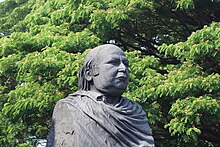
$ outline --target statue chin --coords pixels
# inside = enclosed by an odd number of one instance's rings
[[[91,91],[95,91],[93,92],[97,91],[105,95],[112,96],[118,96],[120,97],[126,89],[128,81],[127,83],[127,80],[121,81],[123,80],[117,79],[110,84],[103,85],[103,81],[102,83],[98,83],[99,81],[97,83],[97,80],[94,86],[90,86],[92,87],[91,90]]]
[[[115,88],[121,90],[125,91],[126,88],[128,83],[127,80],[121,79],[116,79],[114,85]]]
[[[126,85],[124,84],[116,84],[118,85],[113,85],[112,87],[107,90],[104,88],[96,88],[96,90],[93,89],[93,90],[90,91],[98,92],[104,95],[111,96],[119,96],[120,97],[124,92],[126,88]]]

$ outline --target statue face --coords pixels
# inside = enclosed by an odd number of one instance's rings
[[[100,52],[97,63],[98,69],[97,69],[99,74],[98,75],[93,77],[93,80],[95,88],[102,93],[107,95],[118,96],[122,95],[122,94],[125,90],[127,86],[129,77],[128,64],[128,60],[127,58],[121,49],[117,47],[113,47],[109,49],[105,49]]]

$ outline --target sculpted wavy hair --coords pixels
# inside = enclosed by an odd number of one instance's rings
[[[85,74],[87,73],[85,73],[87,69],[91,69],[92,68],[91,64],[92,66],[92,62],[94,62],[93,60],[89,60],[86,64],[84,64],[79,73],[78,78],[79,79],[78,82],[78,89],[81,90],[86,90],[86,91],[90,90],[90,84],[91,84],[90,82],[92,81],[88,81],[85,77]]]

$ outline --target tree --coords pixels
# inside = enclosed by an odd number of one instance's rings
[[[136,56],[130,57],[132,63],[131,67],[132,75],[132,85],[129,86],[127,96],[132,97],[143,105],[146,110],[150,122],[154,124],[153,128],[155,135],[156,141],[167,138],[168,147],[171,143],[173,146],[180,145],[195,146],[216,145],[220,143],[218,139],[219,133],[219,111],[220,107],[219,100],[220,78],[219,71],[219,63],[220,53],[219,51],[220,23],[214,23],[209,26],[205,26],[203,29],[193,33],[187,40],[188,41],[168,45],[164,44],[157,49],[167,57],[175,57],[180,60],[180,63],[176,65],[171,64],[161,65],[160,60],[153,57],[148,57],[141,58]],[[161,70],[167,71],[167,74],[161,74]]]
[[[219,14],[220,2],[216,0],[173,1],[141,0],[119,0],[115,1],[107,0],[66,0],[62,1],[56,0],[7,0],[0,4],[0,32],[5,34],[0,40],[0,145],[9,146],[31,146],[39,139],[45,139],[49,128],[54,105],[60,99],[77,90],[77,74],[85,56],[89,49],[111,40],[124,49],[130,61],[130,83],[124,96],[131,98],[141,104],[147,113],[153,131],[157,146],[196,145],[216,145],[220,144],[217,138],[219,134],[219,100],[220,78],[219,74],[220,68],[219,57],[220,33]]]

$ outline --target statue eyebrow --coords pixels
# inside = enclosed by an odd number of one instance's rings
[[[108,59],[109,61],[114,60],[118,61],[121,62],[119,61],[125,62],[129,62],[127,58],[125,57],[116,58],[118,57],[111,57],[113,58]]]
[[[108,60],[106,61],[116,60],[120,61],[120,59],[114,56],[115,57],[109,57],[105,58]]]
[[[107,57],[106,60],[106,62],[110,62],[112,60],[125,62],[129,62],[130,61],[126,58],[128,57],[121,57],[119,54],[119,58],[115,56],[111,57]]]
[[[128,61],[127,57],[125,55],[121,56],[123,55],[119,55],[120,60],[123,61],[125,60]]]

